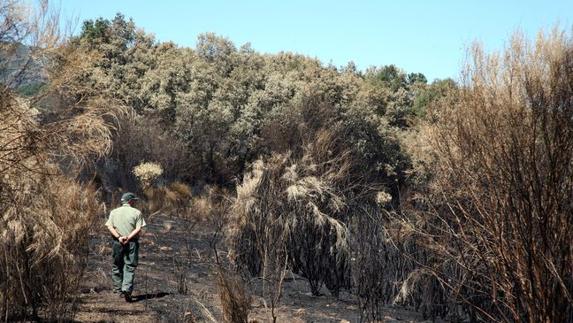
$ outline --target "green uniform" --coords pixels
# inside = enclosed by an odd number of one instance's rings
[[[112,255],[113,259],[112,272],[112,277],[114,290],[118,292],[120,291],[128,293],[132,293],[135,269],[138,264],[138,254],[139,246],[138,237],[135,237],[123,246],[117,239],[113,239],[112,248]],[[114,227],[117,232],[122,236],[128,236],[134,229],[144,227],[146,224],[140,211],[132,207],[127,203],[111,211],[108,221],[106,222],[106,226],[110,227]]]

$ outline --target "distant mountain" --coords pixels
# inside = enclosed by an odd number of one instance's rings
[[[16,89],[21,93],[25,95],[29,95],[38,90],[41,86],[47,82],[48,76],[45,67],[45,60],[41,54],[41,50],[30,47],[23,44],[4,43],[0,45],[0,83],[12,88]]]

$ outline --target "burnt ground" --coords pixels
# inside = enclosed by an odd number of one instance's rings
[[[216,281],[215,262],[215,253],[212,247],[213,231],[203,224],[191,224],[181,219],[162,215],[154,215],[146,219],[148,224],[145,234],[140,240],[140,257],[135,279],[134,302],[127,303],[111,290],[111,250],[109,236],[104,226],[105,219],[98,220],[99,231],[91,238],[89,266],[82,284],[75,322],[222,322],[222,314]],[[341,293],[337,299],[325,291],[322,296],[312,296],[305,279],[290,273],[285,278],[283,296],[277,309],[277,322],[359,322],[359,313],[357,299],[348,293]],[[249,289],[253,291],[252,309],[249,316],[250,321],[267,322],[271,321],[270,312],[259,292],[261,283],[254,279]],[[385,322],[418,322],[423,320],[420,314],[398,308],[387,308]],[[226,259],[226,254],[219,250],[219,259]]]

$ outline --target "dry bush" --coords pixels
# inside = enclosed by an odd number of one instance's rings
[[[150,185],[144,188],[144,194],[146,198],[146,202],[143,207],[147,210],[150,215],[159,212],[171,213],[178,216],[184,216],[188,214],[188,211],[191,206],[192,194],[191,189],[185,184],[181,182],[175,182],[165,185],[155,186]]]
[[[95,192],[66,178],[56,162],[65,158],[77,164],[89,155],[103,153],[109,145],[105,136],[101,138],[98,134],[110,131],[95,115],[82,115],[41,126],[36,120],[36,113],[24,102],[11,96],[7,90],[0,103],[0,116],[4,128],[0,136],[0,209],[3,244],[0,273],[3,282],[0,286],[0,306],[7,319],[14,316],[36,315],[39,308],[43,308],[51,319],[65,317],[70,314],[66,303],[73,294],[85,263],[80,259],[86,256],[87,231],[95,214],[100,211]],[[83,148],[79,145],[65,146],[66,141],[73,137],[85,138],[89,141]],[[89,117],[93,117],[93,123],[99,126],[79,128],[75,122]]]
[[[19,1],[5,1],[0,8],[0,40],[9,44],[24,43],[30,45],[34,55],[44,55],[48,58],[45,62],[50,81],[37,96],[24,99],[18,97],[13,91],[19,75],[25,75],[29,67],[28,62],[18,67],[22,70],[14,74],[15,80],[4,80],[0,90],[0,119],[2,123],[0,133],[0,236],[2,248],[0,252],[0,310],[5,321],[39,315],[50,320],[63,320],[72,317],[73,300],[86,260],[88,231],[96,214],[101,211],[96,192],[90,188],[79,184],[63,174],[75,175],[79,167],[94,156],[101,156],[109,150],[114,107],[113,100],[105,100],[99,95],[92,95],[83,85],[74,83],[74,77],[89,63],[89,57],[68,48],[59,42],[57,17],[52,15],[46,2],[42,2],[39,11],[25,11]],[[44,108],[52,108],[63,113],[51,118],[45,118]],[[85,96],[76,95],[80,89]]]
[[[385,270],[394,258],[387,254],[386,249],[388,246],[384,238],[383,226],[385,219],[381,216],[382,214],[378,208],[365,205],[361,207],[362,216],[356,217],[352,223],[353,231],[361,233],[352,236],[353,239],[352,244],[354,250],[352,266],[356,269],[353,270],[353,287],[354,291],[358,297],[361,313],[361,320],[372,321],[383,318],[381,311],[382,306],[388,302],[390,296],[393,293],[394,285],[392,280],[394,272]]]
[[[96,214],[103,212],[102,207],[94,190],[77,184],[63,177],[50,177],[31,179],[26,183],[31,189],[27,192],[14,192],[13,197],[22,200],[20,205],[14,205],[4,208],[0,235],[3,247],[1,251],[3,256],[0,260],[0,274],[3,282],[0,288],[0,307],[7,317],[25,317],[30,314],[36,315],[40,309],[42,316],[52,319],[71,317],[72,311],[73,297],[78,288],[81,276],[86,265],[88,249],[86,234],[91,228]],[[10,183],[22,186],[23,183]],[[41,189],[47,186],[52,190]]]
[[[149,162],[143,162],[133,168],[133,173],[139,181],[144,189],[151,186],[163,173],[163,169],[160,164]]]
[[[351,240],[352,252],[352,290],[358,298],[360,309],[361,321],[372,322],[383,320],[386,314],[388,304],[394,305],[407,306],[422,313],[425,318],[444,316],[447,312],[446,292],[437,279],[429,272],[420,267],[419,263],[428,260],[428,252],[418,246],[419,240],[412,233],[412,228],[400,221],[396,210],[388,210],[390,194],[380,191],[374,198],[377,203],[365,201],[354,207],[353,214],[350,224],[350,230],[354,233]]]
[[[515,36],[503,54],[486,55],[479,47],[473,47],[472,60],[464,72],[463,87],[453,92],[433,112],[437,122],[432,142],[437,156],[433,179],[425,201],[417,200],[417,209],[406,217],[397,217],[395,223],[409,233],[397,238],[415,242],[427,255],[411,254],[424,272],[429,273],[440,283],[436,288],[446,291],[449,315],[461,314],[463,318],[488,321],[573,322],[573,220],[570,200],[573,193],[573,42],[570,35],[555,30],[551,35],[541,34],[532,46],[519,35]],[[455,313],[456,304],[463,307],[463,313]]]
[[[270,190],[272,170],[266,170],[263,161],[254,163],[252,172],[245,176],[242,184],[237,187],[237,199],[233,207],[231,226],[231,250],[230,257],[235,265],[241,270],[250,272],[251,275],[262,276],[263,282],[263,297],[270,302],[272,320],[276,322],[275,308],[282,294],[282,284],[287,263],[286,250],[287,232],[280,218],[283,210],[272,210],[266,205],[278,202],[276,196],[265,196],[264,194],[283,193]],[[282,156],[274,156],[270,163],[278,164],[279,169],[284,168],[281,161],[286,159]],[[273,177],[281,176],[275,171]],[[266,181],[262,181],[266,176]]]
[[[361,321],[371,322],[384,319],[384,306],[392,301],[394,296],[399,293],[400,283],[409,272],[415,268],[411,261],[403,257],[401,250],[390,241],[390,237],[387,231],[388,219],[385,211],[375,204],[365,204],[357,207],[356,215],[351,222],[351,230],[358,233],[352,236],[353,262],[352,260],[353,291],[358,297],[360,307]],[[403,302],[410,305],[412,302]]]
[[[348,229],[342,220],[346,215],[345,183],[349,167],[348,154],[334,155],[327,153],[337,143],[329,132],[322,132],[316,141],[306,146],[303,157],[295,160],[288,155],[274,155],[266,160],[260,160],[253,164],[251,172],[245,176],[242,184],[237,187],[237,197],[233,206],[232,233],[232,258],[239,267],[247,270],[254,275],[260,275],[269,286],[267,291],[272,302],[278,302],[284,272],[287,267],[308,279],[313,294],[318,295],[324,283],[335,295],[342,288],[349,288],[349,260]]]
[[[361,119],[359,113],[340,123],[334,122],[328,130],[318,130],[307,133],[309,139],[293,153],[276,154],[256,162],[238,187],[231,220],[231,258],[238,267],[249,271],[251,275],[261,276],[263,283],[263,296],[270,301],[272,316],[280,298],[285,269],[289,269],[307,279],[312,293],[319,296],[322,286],[326,286],[333,295],[337,295],[342,289],[351,289],[359,295],[364,319],[383,318],[379,314],[380,305],[391,299],[387,292],[397,293],[399,289],[400,272],[406,272],[414,266],[402,257],[400,251],[385,239],[383,209],[397,205],[396,195],[400,185],[401,170],[392,171],[388,166],[392,162],[402,168],[403,157],[389,134],[382,134]],[[377,137],[382,141],[369,146],[353,145],[350,137],[364,144],[363,137]],[[391,272],[387,273],[381,269],[388,268]]]
[[[221,301],[224,321],[231,323],[248,323],[248,316],[251,306],[252,299],[247,289],[244,281],[235,273],[227,271],[220,267],[217,274],[217,279],[218,293]]]

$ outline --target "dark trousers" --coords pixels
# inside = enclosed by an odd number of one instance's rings
[[[112,255],[113,259],[112,272],[112,278],[114,291],[121,291],[131,293],[133,289],[135,270],[138,264],[139,241],[131,241],[124,245],[123,245],[118,241],[114,239],[112,246]]]

